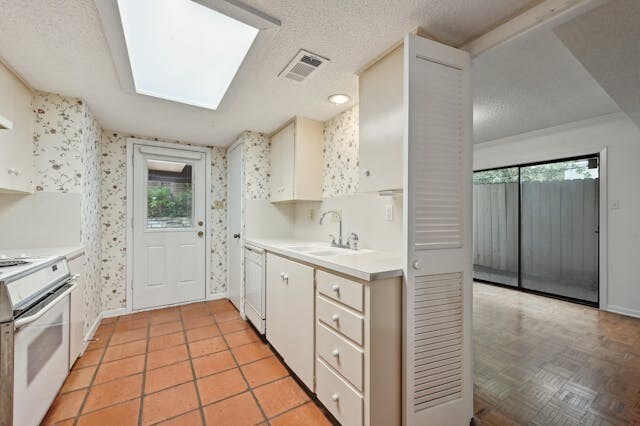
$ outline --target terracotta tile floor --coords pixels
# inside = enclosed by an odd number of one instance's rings
[[[85,354],[75,364],[68,378],[45,418],[44,424],[85,425],[234,425],[331,425],[329,421],[288,372],[280,361],[226,299],[157,310],[103,320]]]

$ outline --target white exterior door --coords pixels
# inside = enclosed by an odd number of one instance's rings
[[[206,254],[205,245],[207,228],[205,200],[206,194],[206,158],[203,152],[158,147],[134,144],[133,167],[133,271],[132,308],[137,310],[205,299],[206,287]]]
[[[227,254],[228,258],[228,297],[240,312],[243,312],[242,305],[242,296],[243,292],[242,288],[243,278],[242,258],[243,246],[242,223],[242,194],[241,190],[242,180],[242,145],[240,144],[233,148],[228,154],[228,225],[227,232],[228,250]]]
[[[471,120],[472,115],[469,72],[470,62],[468,53],[410,34],[405,40],[404,108],[405,114],[404,157],[405,164],[404,231],[404,256],[405,282],[404,307],[404,366],[405,372],[404,419],[405,425],[468,425],[473,414],[473,396],[471,338],[472,329],[471,248],[472,177]]]

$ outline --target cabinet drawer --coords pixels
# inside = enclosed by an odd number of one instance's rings
[[[333,372],[326,365],[321,359],[316,360],[316,373],[317,377],[316,390],[316,394],[318,398],[323,404],[343,426],[361,426],[363,423],[363,398],[345,382]]]
[[[343,334],[360,345],[363,345],[363,326],[364,322],[362,317],[351,312],[341,306],[326,299],[322,296],[318,296],[316,300],[317,319],[333,329]]]
[[[317,276],[316,274],[318,291],[328,297],[345,304],[361,312],[363,311],[363,285],[357,282],[332,274],[322,271],[317,271]]]
[[[316,348],[318,356],[342,375],[359,390],[362,391],[363,387],[363,367],[364,355],[362,350],[330,330],[322,324],[318,322],[316,330]]]

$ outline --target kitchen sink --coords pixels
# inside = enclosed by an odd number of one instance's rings
[[[288,246],[287,249],[295,251],[299,251],[306,252],[314,250],[318,250],[320,248],[317,246]]]
[[[311,251],[307,252],[307,254],[315,256],[329,256],[336,255],[351,254],[346,250],[321,250],[319,251]]]

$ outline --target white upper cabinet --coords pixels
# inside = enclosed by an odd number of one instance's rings
[[[323,127],[322,123],[302,117],[297,117],[271,136],[271,202],[277,202],[303,200],[322,200],[322,161]]]
[[[4,117],[5,126],[0,126],[0,192],[29,193],[33,191],[32,181],[33,175],[33,140],[34,118],[31,105],[32,99],[32,93],[14,75],[0,64],[0,116]],[[2,127],[11,127],[6,130]]]
[[[402,45],[376,62],[361,73],[359,77],[359,97],[360,101],[359,124],[359,161],[360,169],[359,192],[374,192],[403,189],[403,110],[404,106],[403,85],[404,55]]]

